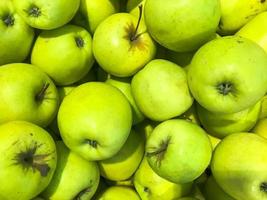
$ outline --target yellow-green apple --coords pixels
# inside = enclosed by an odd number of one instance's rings
[[[68,147],[79,155],[87,160],[100,160],[107,159],[115,155],[121,148],[126,141],[131,129],[132,123],[132,117],[131,108],[126,98],[120,90],[108,84],[99,82],[89,82],[78,86],[68,95],[63,100],[60,106],[58,114],[58,126],[63,140],[67,147]]]
[[[149,62],[145,67],[135,74],[133,78],[131,83],[132,91],[133,96],[137,105],[143,114],[149,118],[155,121],[162,121],[178,116],[186,111],[193,104],[193,99],[190,93],[187,82],[187,76],[185,71],[179,66],[167,60],[160,59],[156,59]]]
[[[224,114],[218,114],[207,110],[198,104],[197,105],[197,111],[199,118],[200,121],[203,126],[208,133],[218,138],[222,138],[228,135],[233,133],[249,131],[250,129],[254,127],[258,119],[260,113],[261,107],[261,100],[254,105],[244,110],[242,110],[236,113]]]
[[[100,171],[101,176],[109,180],[116,181],[121,181],[129,179],[135,172],[139,165],[142,159],[144,154],[145,144],[145,137],[139,133],[132,130],[128,137],[126,141],[117,154],[112,157],[108,159],[98,161],[98,164]]]
[[[267,10],[267,2],[264,0],[238,0],[234,1],[230,0],[220,0],[221,8],[221,17],[220,22],[218,28],[218,32],[223,35],[230,35],[234,33],[247,23],[258,14],[266,10]],[[263,32],[260,29],[263,27],[260,27],[259,32]]]
[[[261,101],[262,102],[261,105],[261,109],[259,117],[259,119],[262,119],[267,117],[267,95],[264,95],[264,96]]]
[[[112,186],[108,188],[95,199],[100,200],[127,200],[125,199],[134,200],[141,200],[140,198],[134,189],[130,187],[120,186]]]
[[[36,41],[33,48],[31,55],[31,63],[41,68],[45,72],[54,80],[57,85],[69,85],[78,81],[86,75],[93,66],[94,60],[92,49],[92,39],[90,34],[83,28],[78,26],[72,25],[67,25],[54,30],[48,30],[41,32]]]
[[[149,165],[146,157],[144,157],[139,167],[135,173],[134,178],[134,186],[142,200],[169,200],[184,196],[190,193],[192,185],[192,183],[178,184],[169,181],[161,177],[155,173]]]
[[[208,134],[208,136],[212,145],[213,152],[215,150],[216,146],[220,143],[221,139],[218,138],[213,136],[214,135]]]
[[[52,138],[49,133],[40,127],[32,123],[24,121],[12,121],[0,125],[0,181],[2,185],[0,188],[0,199],[3,200],[16,200],[14,199],[27,200],[32,199],[45,189],[51,180],[56,168],[57,160],[56,146]]]
[[[202,46],[195,54],[188,68],[188,83],[192,94],[198,103],[203,107],[211,112],[222,113],[234,113],[248,108],[255,104],[265,95],[267,88],[267,75],[267,58],[266,54],[262,48],[251,40],[243,38],[239,36],[225,36],[211,41]]]
[[[19,16],[14,7],[11,0],[0,0],[0,17],[1,21],[0,26],[0,50],[1,48],[0,55],[0,65],[2,65],[10,63],[14,63],[23,62],[29,54],[34,37],[34,30]]]
[[[76,15],[73,20],[74,24],[76,24],[84,27],[85,28],[92,34],[94,33],[98,25],[105,19],[111,15],[116,13],[120,11],[119,10],[120,4],[119,6],[120,1],[116,0],[81,0],[80,5],[80,6]]]
[[[131,78],[125,77],[123,78],[111,76],[111,77],[106,80],[105,82],[119,89],[125,96],[128,100],[130,104],[132,109],[132,113],[133,125],[139,123],[144,120],[145,117],[144,116],[137,106],[132,94],[131,87]]]
[[[0,123],[15,120],[21,120],[28,121],[34,123],[43,127],[47,126],[53,119],[56,115],[58,107],[58,95],[57,90],[54,84],[50,78],[42,71],[37,67],[33,65],[21,63],[10,64],[4,65],[0,67],[0,97],[1,101],[0,106]]]
[[[143,0],[127,0],[126,9],[127,12],[129,12],[136,8]]]
[[[70,21],[74,16],[78,9],[80,4],[80,0],[57,0],[49,1],[49,3],[45,0],[38,0],[32,1],[34,0],[12,0],[15,7],[19,15],[31,26],[38,29],[54,29],[62,26]]]
[[[267,147],[267,140],[255,134],[243,132],[239,133],[232,134],[226,137],[219,143],[214,152],[211,163],[211,167],[212,173],[215,179],[218,184],[224,191],[235,199],[258,200],[267,200],[267,159],[266,155]]]
[[[267,118],[263,118],[263,119],[258,120],[256,124],[251,131],[251,132],[255,133],[260,136],[267,139]]]
[[[177,183],[187,183],[192,181],[201,175],[205,170],[208,166],[210,162],[212,151],[212,147],[208,137],[205,131],[200,127],[194,123],[181,119],[172,119],[163,122],[157,125],[147,140],[146,147],[146,156],[151,167],[158,175],[172,182]]]
[[[181,1],[173,0],[146,0],[144,10],[144,16],[148,31],[151,35],[158,43],[167,48],[174,51],[180,52],[184,52],[193,51],[197,49],[202,45],[208,41],[215,35],[216,29],[219,23],[220,17],[220,4],[219,0],[179,0]],[[194,27],[192,30],[192,26]]]
[[[97,189],[99,183],[100,177],[99,169],[96,162],[92,161],[88,161],[79,156],[75,153],[69,150],[61,140],[56,142],[58,162],[57,163],[57,167],[54,174],[52,179],[49,184],[46,188],[41,194],[43,198],[51,200],[68,200],[73,199],[77,200],[82,199],[90,199],[95,193]]]
[[[142,7],[140,7],[140,14],[139,18],[136,17],[128,13],[117,13],[110,16],[100,23],[96,30],[94,34],[93,41],[93,52],[96,59],[99,65],[107,72],[115,76],[122,77],[126,77],[131,76],[143,67],[149,61],[154,58],[156,51],[156,45],[147,32],[144,22],[140,20],[142,15]]]

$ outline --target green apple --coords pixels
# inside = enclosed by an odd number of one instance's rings
[[[134,186],[142,200],[169,200],[184,196],[190,193],[192,184],[193,183],[177,184],[169,181],[161,177],[155,173],[149,165],[146,157],[144,157],[138,169],[135,173],[134,178]]]
[[[100,170],[101,176],[109,180],[118,181],[122,181],[130,178],[134,173],[138,167],[142,159],[144,154],[145,144],[145,137],[139,133],[138,133],[133,130],[132,130],[123,146],[122,147],[117,154],[112,157],[111,158],[99,161],[98,163]]]
[[[204,195],[206,200],[234,200],[233,198],[223,191],[220,187],[216,182],[213,176],[210,176],[205,183],[203,191]]]
[[[62,26],[70,21],[74,16],[78,9],[80,4],[80,0],[54,0],[48,3],[46,0],[22,0],[24,1],[18,0],[12,0],[15,7],[19,15],[31,26],[38,29],[44,29],[49,30],[57,28]]]
[[[106,80],[105,82],[119,89],[125,96],[128,100],[131,106],[132,110],[133,125],[139,123],[144,120],[145,117],[144,116],[137,106],[132,94],[131,87],[131,78],[123,78],[111,76],[111,77]]]
[[[58,95],[57,90],[54,84],[50,78],[42,71],[38,67],[28,64],[19,63],[10,64],[4,65],[0,67],[0,97],[1,101],[0,106],[0,124],[8,121],[17,120],[21,120],[28,121],[34,123],[43,127],[47,126],[53,119],[56,115],[58,107]]]
[[[263,119],[258,120],[256,124],[251,131],[251,132],[255,133],[260,136],[267,139],[267,118],[263,118]]]
[[[0,39],[1,37],[0,44],[0,65],[11,63],[16,63],[24,61],[29,54],[34,37],[34,30],[26,24],[22,18],[16,12],[11,0],[0,0]]]
[[[213,157],[211,163],[211,167],[212,173],[215,179],[218,184],[224,191],[235,199],[258,200],[260,199],[263,200],[267,199],[267,159],[266,155],[267,147],[267,140],[255,134],[247,133],[236,133],[226,137],[219,143],[214,152]]]
[[[262,119],[267,117],[267,95],[264,95],[264,96],[261,101],[262,102],[261,105],[261,109],[259,117],[259,119]]]
[[[130,187],[120,186],[112,186],[108,188],[95,199],[100,200],[127,200],[125,199],[134,200],[141,200],[139,196],[138,195],[135,190]]]
[[[133,125],[134,130],[142,135],[147,139],[149,137],[153,130],[160,122],[156,122],[148,119],[146,118],[145,120],[140,123],[135,125],[134,127]]]
[[[0,181],[2,186],[0,188],[0,199],[3,200],[28,200],[36,197],[39,193],[45,189],[51,180],[56,168],[57,160],[56,146],[50,134],[38,126],[29,122],[21,121],[12,121],[0,125],[0,155],[1,153],[0,162]]]
[[[127,12],[129,12],[136,8],[143,0],[127,0],[126,9]]]
[[[95,65],[95,61],[92,67],[89,71],[84,77],[83,75],[83,78],[79,80],[79,81],[74,84],[75,85],[79,85],[84,83],[89,82],[97,81],[97,65]]]
[[[190,64],[191,61],[194,55],[195,51],[191,52],[177,52],[169,50],[167,50],[166,56],[167,54],[167,59],[183,67],[185,67]]]
[[[254,127],[258,119],[260,113],[261,107],[261,101],[259,101],[259,102],[252,106],[244,110],[240,111],[236,113],[224,114],[219,114],[211,112],[202,107],[198,104],[197,107],[197,111],[199,118],[200,121],[203,126],[208,133],[218,138],[223,138],[228,135],[233,133],[242,132],[248,131]]]
[[[74,18],[73,23],[82,26],[87,29],[90,33],[94,33],[98,25],[105,19],[111,15],[116,13],[119,12],[119,7],[120,0],[81,0],[79,9]]]
[[[151,61],[142,69],[137,73],[134,76],[131,83],[132,89],[132,93],[137,105],[143,114],[149,118],[155,121],[162,121],[178,116],[186,111],[192,105],[193,99],[190,93],[187,82],[187,76],[185,71],[179,66],[167,60],[160,59],[156,59]]]
[[[211,112],[222,113],[234,113],[248,108],[255,104],[266,94],[267,86],[267,55],[262,48],[252,41],[238,36],[227,36],[210,41],[202,46],[195,54],[188,68],[188,83],[192,94],[198,103],[203,107]]]
[[[67,147],[68,147],[79,155],[87,160],[100,160],[107,159],[115,155],[121,148],[126,141],[131,129],[132,123],[132,117],[131,108],[125,96],[116,88],[108,84],[99,82],[89,82],[78,86],[68,95],[64,99],[60,106],[58,114],[58,126],[63,140]]]
[[[31,63],[41,68],[45,72],[54,80],[57,85],[69,85],[73,83],[78,81],[86,75],[93,66],[94,59],[92,49],[92,39],[90,34],[83,28],[78,26],[72,25],[67,25],[54,30],[48,30],[41,32],[36,41],[33,48],[31,56]]]
[[[151,35],[158,43],[167,48],[174,51],[180,52],[184,52],[193,51],[197,49],[202,45],[208,41],[215,35],[216,29],[219,23],[220,17],[220,7],[219,0],[147,0],[146,1],[144,9],[144,14],[145,20],[148,30]]]
[[[208,136],[212,145],[213,152],[215,150],[216,146],[220,143],[221,139],[218,138],[213,136],[214,135],[208,134]]]
[[[221,17],[220,22],[218,28],[218,32],[223,35],[229,35],[234,33],[247,23],[258,14],[262,12],[267,9],[267,2],[264,0],[234,0],[236,1],[228,0],[220,0],[221,8]],[[259,33],[262,32],[263,27],[259,27]]]
[[[53,200],[90,199],[95,193],[97,189],[99,183],[100,177],[99,169],[96,162],[91,161],[87,161],[68,149],[62,141],[58,141],[56,142],[58,161],[56,170],[53,177],[48,186],[40,195],[46,199]]]
[[[96,59],[99,65],[107,72],[115,76],[122,77],[126,77],[131,76],[143,67],[148,62],[155,56],[156,50],[156,45],[153,41],[150,36],[147,32],[144,22],[140,20],[142,15],[142,9],[140,6],[140,17],[138,18],[128,13],[120,13],[114,14],[105,19],[97,28],[94,34],[93,41],[93,52]]]
[[[192,181],[201,175],[205,170],[208,166],[211,158],[212,151],[212,147],[208,137],[205,131],[197,125],[191,122],[185,120],[179,119],[171,119],[173,120],[168,120],[161,123],[154,129],[152,133],[149,137],[146,144],[146,156],[151,167],[158,175],[172,182],[177,183],[187,183]]]

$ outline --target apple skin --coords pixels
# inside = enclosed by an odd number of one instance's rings
[[[96,59],[99,65],[107,72],[115,76],[122,77],[126,77],[131,76],[139,70],[148,62],[155,56],[156,50],[156,46],[154,42],[146,31],[145,25],[141,20],[137,30],[136,34],[135,31],[137,24],[138,18],[128,13],[117,13],[110,16],[103,21],[97,28],[94,34],[93,41],[93,52]]]
[[[99,183],[100,177],[99,169],[96,162],[91,162],[84,159],[68,149],[62,141],[57,141],[56,144],[58,154],[58,158],[57,167],[53,177],[49,184],[46,188],[41,194],[43,198],[51,200],[58,200],[81,199],[90,199],[95,193],[97,189]]]
[[[39,35],[34,45],[31,56],[31,63],[41,68],[45,72],[54,80],[57,85],[69,85],[74,83],[78,81],[84,77],[89,71],[93,67],[94,59],[92,49],[92,38],[90,34],[83,28],[78,26],[72,25],[67,25],[57,29],[44,31]]]
[[[172,119],[163,122],[158,125],[153,131],[149,137],[146,143],[146,155],[149,164],[154,171],[160,176],[172,182],[177,183],[186,183],[190,182],[194,180],[202,174],[208,166],[211,158],[212,151],[212,147],[209,139],[205,131],[197,125],[191,122],[185,120],[179,119]]]
[[[216,29],[219,23],[220,17],[220,7],[219,0],[179,0],[181,1],[173,0],[146,0],[144,10],[145,21],[150,34],[154,39],[156,41],[163,46],[171,50],[179,52],[184,52],[193,51],[197,49],[202,45],[208,41],[215,35]],[[194,28],[192,31],[192,25]]]
[[[110,158],[105,160],[98,161],[98,165],[100,169],[101,176],[109,180],[118,181],[120,181],[128,179],[134,174],[140,163],[143,157],[145,149],[145,137],[139,133],[138,133],[133,130],[132,130],[123,146],[122,147],[117,154]]]
[[[57,28],[62,26],[68,23],[74,16],[78,9],[80,4],[80,0],[54,0],[48,4],[46,0],[34,0],[36,1],[28,0],[12,0],[15,7],[18,13],[24,20],[27,23],[31,26],[38,29],[42,29],[49,30]]]
[[[263,119],[258,120],[256,124],[251,131],[252,132],[266,139],[267,139],[267,118],[263,118]]]
[[[162,121],[178,116],[186,111],[193,104],[193,99],[190,93],[187,82],[187,76],[185,71],[179,66],[167,60],[160,59],[156,59],[151,61],[142,69],[137,73],[133,76],[131,84],[133,96],[137,105],[143,114],[150,119],[156,121]]]
[[[197,102],[203,107],[211,112],[221,113],[235,113],[250,107],[255,104],[265,95],[267,88],[267,76],[264,74],[267,74],[267,58],[266,54],[262,48],[252,41],[238,36],[227,36],[210,41],[202,46],[195,54],[188,68],[188,83],[192,94]]]
[[[254,127],[258,119],[261,109],[261,100],[254,105],[244,110],[240,111],[236,113],[224,114],[219,114],[211,112],[202,107],[198,104],[197,105],[197,111],[199,118],[199,119],[207,132],[212,135],[218,138],[223,138],[228,135],[234,133],[240,132],[244,132],[248,131]]]
[[[51,180],[56,168],[57,161],[56,146],[50,134],[43,129],[36,125],[25,121],[13,121],[0,125],[0,150],[1,154],[0,161],[0,182],[5,186],[0,188],[0,200],[12,200],[16,199],[23,200],[28,200],[36,197],[39,193],[45,189]]]
[[[130,187],[120,186],[112,186],[108,188],[95,199],[100,200],[121,200],[125,199],[136,200],[141,200],[140,198],[134,189]]]
[[[58,114],[58,126],[63,140],[67,147],[68,147],[79,155],[87,160],[100,160],[107,159],[115,155],[120,149],[126,141],[131,129],[132,123],[132,117],[131,108],[125,96],[116,88],[108,84],[99,82],[89,82],[78,86],[68,95],[63,100],[60,106]]]
[[[127,12],[130,12],[138,6],[143,0],[127,0],[126,9]]]
[[[214,152],[213,157],[211,163],[211,167],[212,173],[215,179],[218,184],[224,191],[235,199],[258,200],[260,199],[263,200],[267,199],[267,192],[266,187],[267,173],[265,169],[267,168],[267,160],[266,156],[267,146],[267,140],[255,134],[243,132],[244,133],[237,133],[230,135],[226,137],[219,143]]]
[[[10,63],[14,63],[23,62],[30,53],[31,47],[34,37],[34,30],[29,26],[24,21],[16,12],[11,0],[0,0],[0,17],[2,22],[0,24],[0,49],[2,49],[0,52],[0,65],[2,65]]]
[[[262,119],[267,117],[267,95],[264,95],[264,96],[261,101],[262,102],[261,105],[261,113],[260,111],[259,119]]]
[[[58,95],[57,90],[54,84],[50,78],[42,71],[37,67],[33,65],[21,63],[10,64],[4,65],[0,67],[0,81],[1,85],[0,94],[1,101],[0,108],[1,115],[0,116],[0,124],[8,121],[17,120],[22,120],[31,122],[43,127],[46,127],[53,119],[56,115],[58,107]]]
[[[212,145],[213,152],[215,150],[216,146],[220,143],[221,139],[218,138],[213,136],[214,135],[208,134],[208,136]]]

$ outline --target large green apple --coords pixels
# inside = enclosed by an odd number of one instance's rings
[[[27,25],[24,21],[17,13],[14,8],[11,0],[1,0],[0,3],[0,41],[0,65],[11,63],[15,63],[24,61],[29,54],[30,50],[34,37],[34,32],[32,28]]]
[[[132,93],[137,105],[141,111],[144,115],[153,120],[158,121],[162,121],[178,116],[186,111],[193,103],[193,99],[190,93],[187,82],[187,76],[185,71],[180,67],[174,63],[167,60],[160,59],[156,59],[151,61],[133,77],[131,84],[132,88]]]
[[[118,181],[120,181],[128,179],[132,176],[138,167],[142,159],[144,154],[145,144],[145,136],[132,130],[125,143],[122,147],[117,154],[112,157],[111,158],[99,161],[98,163],[100,170],[101,176],[109,180]]]
[[[69,85],[79,80],[85,76],[93,66],[94,59],[92,49],[92,39],[90,34],[83,28],[78,26],[71,25],[67,25],[60,28],[54,30],[50,30],[44,31],[39,35],[34,45],[31,56],[31,63],[41,68],[45,72],[54,80],[57,85]]]
[[[29,121],[34,123],[43,127],[47,126],[53,119],[56,115],[58,107],[58,95],[57,90],[54,84],[50,78],[42,71],[38,67],[28,64],[18,63],[10,64],[4,65],[0,67],[0,97],[1,101],[0,106],[0,124],[9,121],[16,120],[20,120]]]
[[[212,173],[215,179],[218,184],[224,191],[235,199],[258,200],[267,200],[267,159],[266,155],[267,147],[267,140],[255,134],[247,133],[236,133],[226,137],[220,142],[216,148],[212,158],[211,165]]]
[[[132,117],[131,108],[125,96],[116,88],[108,84],[99,82],[89,82],[76,87],[71,93],[64,98],[60,106],[58,114],[58,125],[63,141],[68,147],[79,155],[88,160],[100,160],[107,159],[115,155],[121,148],[127,139],[131,129],[132,121]]]
[[[57,166],[56,170],[53,177],[48,186],[40,195],[46,199],[53,200],[88,199],[92,197],[96,191],[99,183],[100,177],[99,169],[96,162],[91,161],[87,161],[68,149],[62,141],[57,141],[56,143],[58,159]]]
[[[93,41],[93,52],[96,59],[99,65],[107,72],[115,76],[124,77],[131,76],[139,70],[148,62],[155,56],[156,50],[156,46],[147,31],[144,23],[141,19],[141,17],[138,18],[128,13],[118,13],[110,16],[103,21],[97,28],[94,34]],[[140,17],[142,13],[140,10]]]
[[[141,200],[139,196],[138,195],[135,190],[130,187],[120,186],[112,186],[108,188],[95,199],[100,200],[128,200],[126,199],[133,200]]]
[[[192,185],[192,183],[179,184],[173,183],[161,177],[154,172],[149,165],[146,157],[144,157],[138,169],[135,173],[134,178],[134,186],[142,200],[169,200],[183,196],[184,196],[190,193]]]
[[[171,119],[163,122],[156,127],[151,134],[148,139],[146,145],[146,156],[151,167],[158,175],[172,182],[177,183],[187,183],[192,181],[201,175],[205,170],[209,164],[211,157],[212,151],[212,147],[208,137],[205,131],[196,124],[185,120],[179,119]]]
[[[267,90],[267,66],[267,55],[262,48],[252,41],[238,36],[227,36],[210,41],[202,46],[195,54],[188,68],[188,81],[190,89],[194,97],[200,105],[211,112],[224,113],[234,113],[248,108],[255,104],[264,96]]]
[[[240,132],[248,131],[255,126],[256,123],[258,119],[261,109],[261,101],[260,101],[253,106],[241,111],[240,111],[236,113],[224,114],[219,114],[211,112],[202,107],[198,104],[197,107],[197,112],[201,123],[207,132],[212,135],[218,138],[222,138],[230,134]]]
[[[12,0],[15,7],[19,15],[21,15],[24,20],[31,26],[38,29],[45,29],[49,30],[57,28],[62,26],[70,21],[78,10],[80,4],[80,0],[55,0],[47,2],[47,0]]]
[[[51,180],[56,168],[57,161],[56,146],[50,134],[43,129],[34,124],[23,121],[13,121],[0,125],[0,180],[1,184],[0,191],[0,200],[28,200],[36,197],[39,193],[45,189]]]
[[[219,23],[220,17],[220,7],[219,0],[146,0],[144,10],[144,14],[145,20],[148,30],[151,35],[158,43],[167,48],[171,50],[179,52],[183,52],[192,51],[198,49],[202,45],[208,41],[215,35],[216,29]]]
[[[109,16],[118,12],[119,12],[119,5],[120,1],[116,0],[81,0],[79,9],[76,15],[73,20],[75,24],[82,26],[88,30],[89,32],[93,34],[100,23]]]

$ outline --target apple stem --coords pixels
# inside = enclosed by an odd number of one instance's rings
[[[139,10],[139,16],[138,20],[134,33],[130,39],[132,41],[136,40],[141,34],[137,34],[138,29],[141,21],[143,9],[143,5],[142,4],[138,6]]]
[[[6,16],[3,20],[7,27],[8,26],[9,28],[9,26],[13,26],[14,24],[15,19],[14,18],[11,14],[10,14]]]
[[[35,100],[38,101],[42,101],[44,98],[45,93],[48,88],[50,84],[51,83],[45,83],[41,90],[40,91],[35,97]]]

